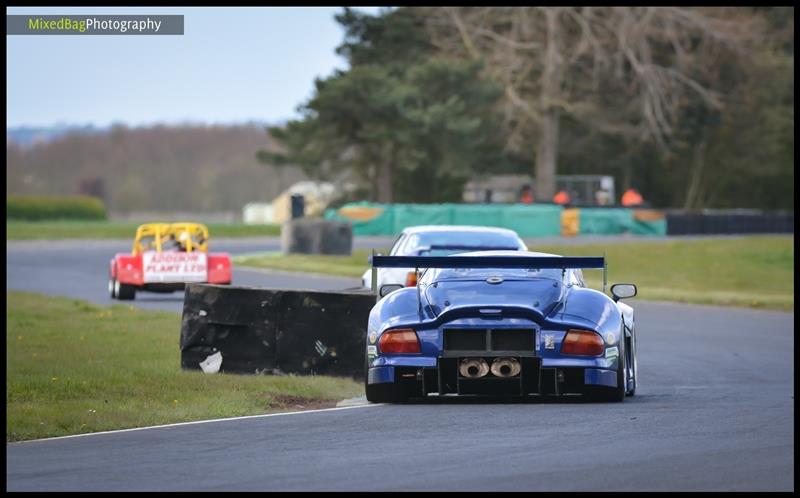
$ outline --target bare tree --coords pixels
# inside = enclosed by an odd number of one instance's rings
[[[560,120],[565,113],[607,133],[620,134],[632,140],[653,141],[666,150],[674,133],[680,109],[689,94],[699,97],[705,105],[716,108],[722,107],[722,98],[702,77],[707,57],[722,49],[743,50],[743,38],[755,36],[757,31],[751,16],[739,16],[734,8],[635,7],[460,7],[432,8],[425,11],[433,40],[438,49],[452,55],[485,60],[489,75],[505,87],[504,112],[508,129],[508,147],[523,153],[535,153],[535,192],[538,199],[550,199],[554,193],[558,154]]]

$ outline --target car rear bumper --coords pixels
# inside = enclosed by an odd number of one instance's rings
[[[213,282],[153,282],[149,283],[146,283],[136,286],[139,291],[144,291],[158,293],[167,293],[185,290],[186,286],[191,283],[215,283]],[[231,282],[221,282],[220,284],[228,285]]]
[[[458,358],[437,358],[434,365],[419,366],[407,365],[400,366],[390,365],[370,367],[367,372],[367,384],[398,383],[404,385],[404,390],[413,396],[458,395],[490,395],[511,396],[576,394],[584,392],[588,388],[596,386],[616,387],[617,377],[617,369],[542,364],[541,358],[531,357],[520,357],[522,368],[519,375],[509,378],[499,378],[490,373],[484,377],[476,379],[466,379],[458,373]]]

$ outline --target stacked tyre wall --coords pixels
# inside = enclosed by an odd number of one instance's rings
[[[332,375],[362,378],[364,371],[364,347],[369,313],[376,300],[375,295],[365,290],[332,292],[270,289],[208,284],[188,284],[185,292],[180,343],[182,369],[207,369],[209,364],[217,360],[212,372],[291,375]]]
[[[794,233],[794,219],[793,212],[766,212],[755,210],[735,210],[723,211],[707,211],[698,213],[670,212],[666,213],[667,235],[724,234]]]

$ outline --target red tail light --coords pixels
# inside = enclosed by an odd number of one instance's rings
[[[408,272],[405,285],[407,287],[412,287],[417,285],[417,276],[416,272]]]
[[[567,354],[593,356],[597,356],[603,354],[605,345],[601,336],[594,331],[569,329],[562,345],[561,354]]]
[[[395,329],[383,333],[379,340],[379,348],[382,353],[404,353],[409,354],[416,353],[420,353],[420,347],[416,332],[412,329]]]

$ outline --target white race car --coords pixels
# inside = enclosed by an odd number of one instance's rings
[[[511,250],[528,251],[527,246],[515,231],[503,228],[477,226],[449,225],[428,225],[408,227],[404,229],[394,243],[389,253],[390,256],[443,256],[466,252],[490,250]],[[379,268],[377,278],[377,289],[384,285],[392,284],[406,286],[416,286],[415,268]],[[371,288],[372,276],[372,269],[368,268],[362,276],[362,287]]]

